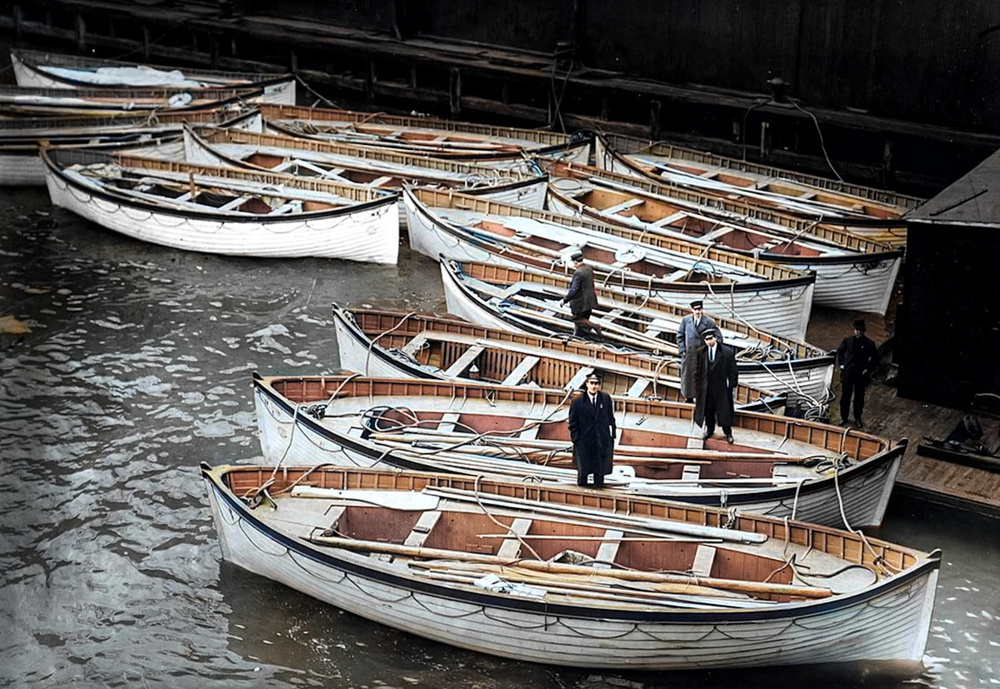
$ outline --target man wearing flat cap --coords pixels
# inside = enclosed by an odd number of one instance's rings
[[[571,256],[571,260],[575,269],[567,294],[561,299],[563,304],[569,303],[574,325],[574,335],[581,336],[587,334],[600,335],[601,331],[590,319],[592,312],[598,305],[595,287],[594,273],[592,268],[584,264],[584,257],[582,251],[576,250]]]
[[[849,424],[849,414],[853,397],[854,422],[857,428],[863,428],[863,415],[866,389],[879,359],[877,349],[873,341],[865,336],[866,327],[864,319],[856,319],[853,324],[854,334],[843,339],[837,350],[836,360],[841,372],[841,392],[840,407],[841,423],[845,426]]]
[[[581,486],[587,486],[589,476],[593,474],[593,488],[604,488],[604,476],[611,473],[613,464],[613,452],[616,435],[616,424],[612,399],[608,394],[601,391],[601,377],[596,373],[591,373],[585,379],[584,394],[578,396],[572,403],[569,410],[568,421],[578,475],[577,483]]]
[[[696,390],[694,419],[696,423],[705,427],[703,438],[707,440],[713,436],[717,420],[721,427],[728,443],[734,443],[732,427],[734,416],[734,389],[738,383],[738,370],[734,352],[730,347],[719,342],[716,331],[708,330],[703,335],[705,346],[697,350],[694,375]]]
[[[694,373],[695,353],[702,344],[702,335],[709,330],[718,331],[718,327],[710,317],[704,314],[702,300],[695,300],[690,303],[691,313],[681,319],[676,335],[676,340],[681,360],[680,380],[681,388],[681,395],[690,403],[695,396]]]

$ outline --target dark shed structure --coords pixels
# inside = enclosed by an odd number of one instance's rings
[[[908,230],[903,299],[898,318],[894,359],[899,367],[899,396],[962,409],[967,408],[974,393],[1000,393],[1000,150],[953,184],[906,216]]]

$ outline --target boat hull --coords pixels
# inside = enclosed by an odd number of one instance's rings
[[[460,589],[395,573],[390,563],[362,554],[334,548],[321,549],[272,529],[220,484],[206,480],[211,508],[225,560],[346,611],[398,630],[469,650],[522,661],[577,667],[623,670],[675,670],[767,666],[883,660],[921,660],[927,635],[938,569],[935,559],[858,593],[829,600],[780,605],[773,609],[708,612],[700,610],[606,610]]]
[[[134,203],[107,195],[78,183],[64,176],[51,166],[46,166],[46,184],[53,203],[106,228],[133,238],[179,249],[228,255],[264,257],[320,257],[389,264],[397,263],[399,227],[394,197],[387,197],[385,201],[342,212],[262,222],[252,218],[218,219],[181,211],[164,210]]]
[[[60,88],[64,89],[87,88],[111,88],[115,87],[130,88],[145,86],[172,86],[172,81],[159,82],[146,80],[139,82],[120,81],[116,83],[109,83],[104,80],[96,80],[86,81],[86,71],[80,71],[78,80],[60,78],[35,65],[28,64],[21,55],[15,52],[10,55],[16,84],[20,87],[31,88]],[[294,77],[267,79],[260,82],[263,90],[260,102],[281,105],[295,105],[297,100],[296,91],[296,81]],[[244,75],[240,82],[245,85],[249,81],[255,81],[254,75]],[[214,83],[224,83],[224,73],[219,73]],[[93,69],[100,66],[100,61],[95,61]],[[148,76],[151,72],[147,69],[144,73]]]

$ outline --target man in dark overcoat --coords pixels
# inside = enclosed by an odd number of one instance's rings
[[[578,473],[578,485],[583,486],[587,485],[589,475],[593,474],[593,488],[602,488],[604,484],[604,476],[611,473],[613,464],[613,452],[616,435],[616,424],[612,399],[608,394],[601,391],[601,377],[594,372],[586,377],[584,393],[575,398],[569,409],[568,421],[571,439],[574,447],[574,457]]]
[[[872,340],[865,336],[866,326],[864,319],[856,319],[854,323],[854,334],[843,339],[837,350],[836,360],[841,372],[842,389],[840,403],[841,423],[846,426],[849,422],[849,413],[853,396],[854,421],[857,428],[864,428],[862,420],[865,400],[865,392],[879,358],[876,346]]]
[[[738,370],[734,352],[730,347],[719,342],[716,331],[710,330],[703,334],[704,346],[698,348],[694,375],[696,392],[695,401],[695,421],[699,426],[704,425],[705,430],[703,438],[707,440],[714,434],[716,422],[720,425],[728,442],[733,444],[732,426],[734,415],[734,390],[738,383]]]
[[[598,306],[593,269],[585,264],[583,253],[578,250],[570,256],[575,270],[567,292],[561,302],[569,304],[574,324],[574,335],[581,336],[587,334],[600,335],[601,329],[590,320],[593,310]]]

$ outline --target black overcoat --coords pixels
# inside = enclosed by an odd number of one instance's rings
[[[616,434],[616,424],[612,399],[607,393],[598,392],[596,405],[591,403],[589,396],[585,393],[577,397],[571,404],[568,418],[570,434],[574,445],[574,454],[579,474],[583,475],[592,474],[608,475],[612,472],[614,442]]]
[[[879,360],[877,348],[874,342],[862,334],[849,336],[842,341],[837,350],[836,360],[841,369],[845,372],[843,375],[866,387],[870,382],[871,376]]]
[[[722,427],[730,427],[734,416],[733,401],[733,389],[738,385],[738,370],[734,352],[730,346],[718,344],[714,363],[709,363],[708,347],[704,346],[698,349],[694,374],[696,391],[695,402],[695,421],[699,426],[704,424],[707,403],[710,395],[715,403],[718,422]]]
[[[584,265],[576,269],[572,277],[571,284],[563,301],[569,303],[571,312],[574,316],[596,309],[598,305],[596,294],[594,273],[591,267]]]

